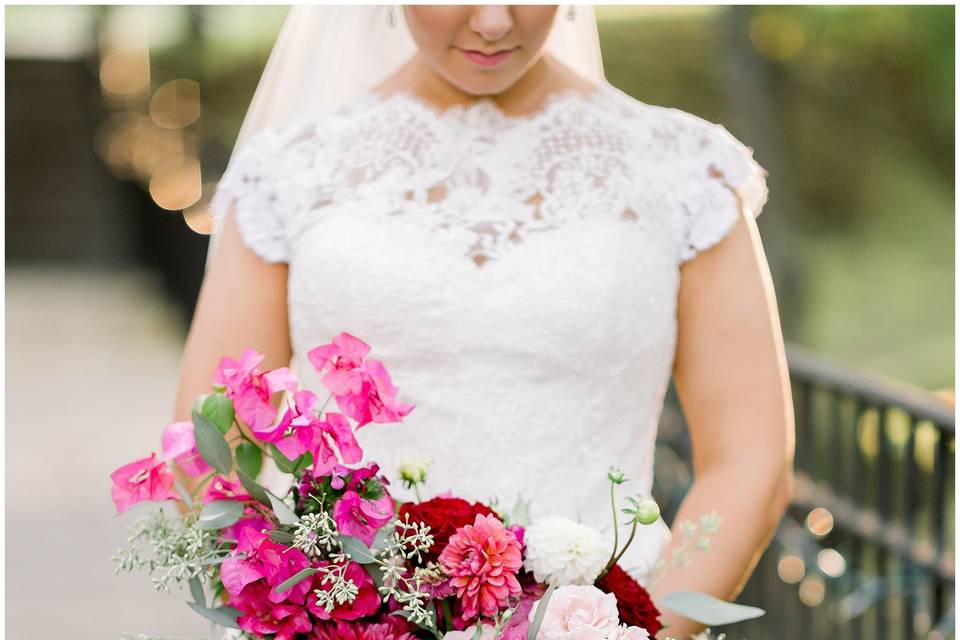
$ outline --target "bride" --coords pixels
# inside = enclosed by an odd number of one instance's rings
[[[781,333],[768,269],[754,220],[767,200],[766,172],[726,129],[681,110],[639,102],[605,81],[592,6],[409,5],[388,7],[299,7],[291,10],[245,120],[235,152],[212,203],[218,230],[183,359],[175,417],[188,420],[191,400],[208,388],[218,359],[251,346],[266,354],[265,369],[292,364],[305,386],[320,387],[305,352],[346,330],[371,344],[400,387],[400,398],[417,406],[404,424],[367,426],[357,434],[364,449],[392,475],[399,460],[417,455],[432,460],[427,489],[484,501],[496,495],[506,507],[522,495],[537,513],[565,515],[602,527],[608,520],[606,468],[619,466],[639,495],[650,491],[656,429],[668,381],[673,377],[692,437],[695,480],[670,531],[662,521],[645,529],[623,565],[644,583],[659,558],[668,557],[681,523],[716,510],[724,524],[690,568],[675,566],[651,588],[654,595],[692,589],[732,600],[743,585],[788,503],[793,445],[792,410]],[[672,636],[696,633],[697,625],[664,611]]]

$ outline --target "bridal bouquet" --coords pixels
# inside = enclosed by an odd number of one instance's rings
[[[427,463],[415,459],[401,465],[398,480],[414,491],[417,501],[397,502],[390,493],[391,483],[376,463],[366,463],[354,431],[376,423],[401,422],[415,407],[401,401],[383,363],[369,357],[370,346],[347,332],[307,353],[330,395],[323,403],[286,368],[260,371],[263,356],[248,348],[238,360],[223,357],[215,374],[212,392],[197,399],[190,422],[171,423],[161,434],[161,452],[128,463],[112,473],[112,495],[118,513],[144,501],[176,501],[183,515],[171,517],[158,509],[132,527],[129,546],[117,556],[118,570],[147,569],[157,589],[188,584],[193,611],[245,637],[285,640],[412,640],[416,638],[535,640],[636,640],[653,637],[661,628],[658,611],[647,592],[617,564],[639,528],[660,518],[656,503],[632,496],[618,509],[614,490],[627,479],[613,468],[608,473],[615,534],[610,548],[597,530],[565,518],[547,517],[530,522],[522,501],[509,512],[447,494],[423,501],[418,497],[427,475]],[[712,625],[759,614],[687,592],[665,601],[674,610]],[[290,478],[288,491],[275,493],[257,482],[265,456]],[[630,532],[621,548],[617,524],[618,512],[625,514]],[[701,543],[718,526],[716,517],[700,522]],[[279,411],[273,395],[284,393]],[[332,399],[338,410],[325,410]]]

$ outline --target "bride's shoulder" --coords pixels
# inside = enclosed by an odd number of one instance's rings
[[[750,157],[753,153],[753,149],[734,136],[724,125],[697,114],[672,106],[645,102],[628,94],[615,86],[608,84],[609,103],[613,111],[631,124],[647,147],[660,149],[664,153],[682,154],[700,156],[714,152]]]
[[[732,134],[724,125],[680,108],[643,102],[615,88],[611,93],[616,110],[633,124],[630,128],[635,134],[632,138],[637,146],[633,154],[642,169],[656,170],[678,206],[681,240],[681,258],[684,262],[719,241],[730,229],[734,220],[741,214],[757,217],[768,200],[767,171],[754,157],[754,149]]]

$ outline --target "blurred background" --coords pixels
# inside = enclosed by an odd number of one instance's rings
[[[750,638],[941,638],[953,635],[954,544],[954,6],[600,6],[596,8],[609,82],[647,103],[677,107],[723,125],[746,144],[769,173],[770,198],[758,223],[772,272],[791,363],[798,427],[798,481],[794,505],[741,600],[768,608],[768,617],[730,632]],[[272,6],[7,6],[5,10],[6,61],[7,631],[10,637],[118,638],[125,631],[169,637],[203,637],[207,626],[183,604],[183,594],[154,594],[144,575],[114,576],[110,555],[125,542],[126,517],[114,518],[107,475],[122,462],[156,447],[160,431],[171,415],[179,356],[202,276],[210,222],[207,206],[287,8]],[[664,412],[658,460],[658,496],[669,518],[690,479],[683,418],[672,395]]]

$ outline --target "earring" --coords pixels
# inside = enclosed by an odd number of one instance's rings
[[[389,28],[395,27],[396,21],[396,17],[394,14],[394,8],[391,4],[386,7],[386,23]]]
[[[575,5],[570,5],[567,12],[566,17],[567,21],[573,21],[576,16],[576,9]]]

